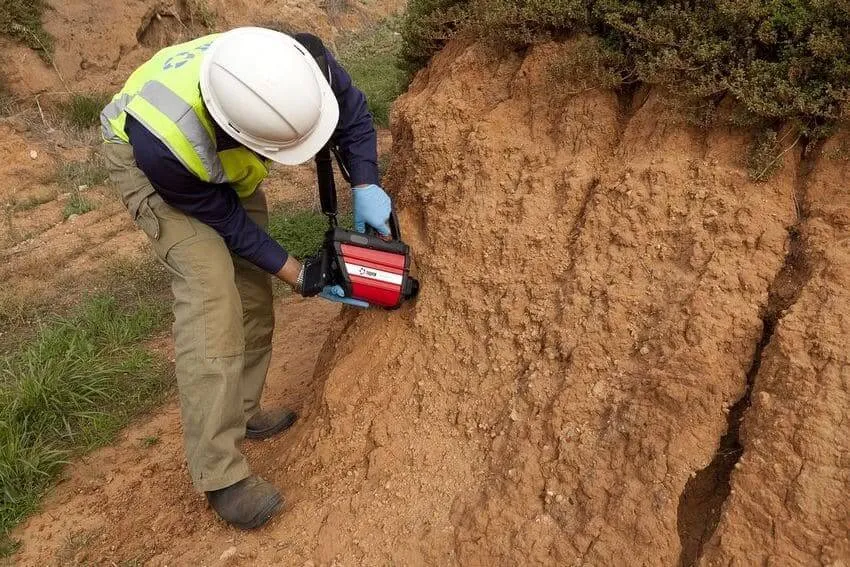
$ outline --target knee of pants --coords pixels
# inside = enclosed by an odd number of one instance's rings
[[[236,285],[241,297],[243,312],[246,349],[253,350],[270,346],[275,322],[273,306],[273,297],[271,275],[255,266],[249,264],[244,260],[238,258],[234,260]]]
[[[206,358],[228,357],[243,354],[245,346],[242,307],[239,293],[234,280],[234,268],[229,252],[222,239],[211,238],[200,240],[192,240],[177,245],[169,253],[169,257],[178,267],[183,277],[175,279],[173,288],[175,297],[175,340],[180,333],[188,334],[192,340],[203,341],[203,351]]]
[[[245,346],[246,350],[256,350],[266,348],[271,346],[275,320],[273,310],[270,304],[268,310],[249,312],[243,313],[244,321],[244,326]]]

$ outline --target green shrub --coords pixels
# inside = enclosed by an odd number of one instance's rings
[[[69,100],[60,105],[64,121],[72,127],[78,130],[85,130],[100,123],[100,114],[103,109],[110,101],[111,95],[104,93],[95,93],[91,94],[73,94]]]
[[[405,68],[410,74],[425,65],[432,55],[442,48],[445,43],[464,26],[468,12],[468,0],[411,0],[401,23],[401,32],[403,39],[400,55]]]
[[[576,88],[581,90],[593,88],[618,88],[626,82],[633,80],[626,59],[618,50],[609,48],[600,38],[591,36],[582,36],[578,38],[574,53],[569,56],[563,55],[552,62],[548,70],[550,83],[555,87],[568,81]]]
[[[706,0],[684,3],[670,0],[647,2],[627,0],[411,0],[403,27],[404,46],[401,52],[410,66],[420,66],[451,36],[460,32],[515,48],[579,32],[594,35],[610,50],[618,52],[612,70],[647,83],[663,85],[680,97],[702,108],[701,100],[717,101],[731,94],[748,113],[766,121],[795,120],[809,136],[824,135],[824,124],[839,119],[850,92],[850,34],[845,33],[850,23],[850,8],[845,0],[740,0]]]
[[[0,4],[0,34],[9,36],[40,52],[45,58],[52,54],[53,46],[53,38],[43,29],[41,19],[46,5],[45,0],[3,0]]]
[[[376,123],[386,127],[389,123],[389,113],[392,103],[403,91],[407,83],[407,73],[397,66],[401,45],[401,35],[396,31],[393,22],[387,22],[375,28],[359,33],[340,42],[339,54],[340,62],[350,74],[354,82],[366,95],[370,110]]]

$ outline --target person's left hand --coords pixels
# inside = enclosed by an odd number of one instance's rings
[[[342,287],[338,285],[331,286],[326,286],[318,296],[330,301],[343,303],[349,305],[360,308],[367,308],[370,306],[367,302],[350,298],[345,296],[345,293]]]

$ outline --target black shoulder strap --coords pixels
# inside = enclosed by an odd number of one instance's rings
[[[320,38],[310,33],[298,33],[293,36],[295,40],[299,42],[313,57],[319,66],[330,85],[331,77],[326,48]]]
[[[324,214],[328,216],[332,225],[336,227],[337,200],[332,161],[331,152],[336,156],[343,177],[350,182],[350,178],[339,153],[337,149],[330,142],[318,152],[315,157],[321,207]],[[325,47],[321,39],[311,33],[298,33],[293,36],[314,58],[329,84],[332,84],[332,77]]]

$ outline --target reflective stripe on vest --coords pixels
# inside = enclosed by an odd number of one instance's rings
[[[201,180],[218,184],[229,183],[242,198],[249,196],[268,173],[265,160],[243,146],[218,152],[216,146],[216,136],[212,120],[203,104],[199,86],[200,65],[203,53],[217,35],[211,35],[161,50],[132,74],[121,92],[117,94],[101,113],[102,134],[105,141],[115,143],[130,143],[124,129],[127,115],[131,115],[161,140],[184,166]]]
[[[225,173],[213,141],[215,134],[208,131],[202,123],[190,105],[160,82],[156,81],[149,81],[143,86],[138,95],[172,122],[184,137],[187,143],[191,144],[193,151],[200,160],[203,168],[208,176],[205,180],[214,183],[225,183],[229,181]],[[150,130],[156,134],[155,130],[145,123],[145,119],[132,109],[128,109],[128,113],[141,122]],[[195,169],[188,164],[184,163],[190,170]],[[166,145],[171,146],[167,141],[163,140]],[[176,155],[183,161],[181,154]]]

